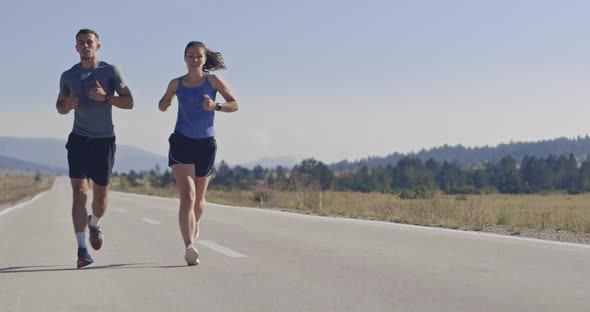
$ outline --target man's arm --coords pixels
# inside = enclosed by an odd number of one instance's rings
[[[132,109],[134,105],[134,101],[131,92],[128,87],[125,87],[117,91],[118,96],[115,96],[111,97],[108,103],[112,104],[112,105],[122,109]]]
[[[56,102],[56,108],[59,114],[68,114],[72,109],[76,109],[78,107],[79,103],[79,98],[70,96],[68,97],[63,96],[59,95]]]
[[[108,96],[103,88],[97,80],[94,86],[89,93],[89,98],[99,102],[107,103],[122,109],[132,109],[134,105],[133,98],[131,92],[128,87],[125,86],[117,91],[118,96]]]
[[[56,103],[56,108],[59,114],[68,114],[72,109],[76,109],[79,104],[79,98],[72,96],[72,93],[67,84],[66,72],[61,74],[59,86],[60,86],[60,91]]]

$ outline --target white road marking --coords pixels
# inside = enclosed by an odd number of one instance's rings
[[[147,218],[141,218],[141,220],[147,223],[152,224],[160,224],[160,222]]]
[[[217,244],[213,242],[205,240],[200,240],[195,242],[209,248],[226,256],[234,258],[239,258],[248,257],[245,255],[240,253],[223,246]]]
[[[36,195],[30,200],[26,202],[21,203],[17,205],[7,208],[1,211],[0,212],[0,216],[1,216],[10,212],[17,209],[22,208],[22,207],[34,202],[47,193],[53,190],[53,187],[50,191],[46,191]]]
[[[208,205],[213,205],[217,208],[218,207],[230,209],[248,209],[252,210],[252,213],[271,214],[286,214],[294,218],[321,219],[330,222],[341,222],[363,224],[372,224],[395,228],[421,231],[428,232],[443,232],[454,233],[469,236],[483,236],[501,239],[521,241],[541,244],[545,244],[579,248],[590,249],[590,244],[565,242],[548,240],[536,238],[532,238],[520,236],[513,236],[500,234],[443,228],[432,227],[399,223],[395,223],[387,221],[369,220],[355,219],[339,216],[322,216],[302,214],[294,212],[289,212],[263,208],[245,207],[227,205],[211,203],[207,202]]]
[[[252,211],[252,213],[275,214],[286,214],[298,218],[320,218],[329,222],[345,222],[371,224],[376,224],[398,228],[426,231],[437,231],[455,233],[472,236],[485,236],[500,239],[514,240],[534,243],[573,247],[577,248],[590,249],[590,244],[563,242],[518,236],[514,236],[490,233],[479,232],[442,228],[428,227],[408,224],[396,223],[385,221],[370,220],[352,219],[344,217],[330,216],[321,216],[301,214],[293,212],[289,212],[270,209],[250,207],[246,207],[218,204],[208,202],[208,205],[213,205],[217,207],[228,209],[247,209]],[[178,198],[168,198],[112,191],[111,193],[117,193],[126,196],[131,196],[163,200],[164,201],[178,201]]]
[[[124,209],[116,209],[116,211],[121,212],[126,212],[126,210]]]

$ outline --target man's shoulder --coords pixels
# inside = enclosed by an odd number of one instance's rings
[[[78,63],[69,68],[68,70],[64,71],[62,75],[64,75],[64,76],[76,73],[80,71],[80,68],[79,63]]]
[[[100,61],[97,67],[99,68],[103,68],[107,69],[116,70],[114,71],[118,70],[118,66],[117,66],[113,64],[102,61]]]
[[[102,61],[100,61],[97,67],[97,69],[101,69],[104,70],[110,74],[108,75],[114,75],[112,74],[118,75],[120,74],[120,70],[118,66]]]

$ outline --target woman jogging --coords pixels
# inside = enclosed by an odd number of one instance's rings
[[[193,243],[199,234],[199,222],[206,204],[205,195],[215,160],[216,146],[214,123],[215,112],[234,112],[238,110],[238,102],[225,82],[209,72],[226,68],[221,54],[208,49],[202,42],[192,41],[187,44],[183,57],[189,71],[185,75],[174,79],[170,82],[164,95],[159,102],[159,110],[166,111],[170,106],[175,95],[178,99],[178,114],[175,129],[169,138],[169,165],[172,169],[180,197],[179,221],[180,231],[186,248],[185,255],[185,260],[189,266],[199,264],[199,255]],[[221,94],[225,101],[224,103],[215,101],[217,91]]]

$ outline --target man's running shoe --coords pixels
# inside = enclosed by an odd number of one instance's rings
[[[191,245],[186,250],[185,256],[185,260],[189,266],[194,266],[199,264],[199,255],[195,247]]]
[[[102,247],[103,241],[103,235],[98,226],[96,227],[90,225],[90,222],[91,216],[88,216],[88,220],[89,236],[89,240],[90,244],[94,250],[98,250]]]
[[[77,257],[78,257],[77,264],[77,268],[81,268],[91,264],[93,263],[93,259],[91,257],[88,253],[86,248],[78,248]]]

